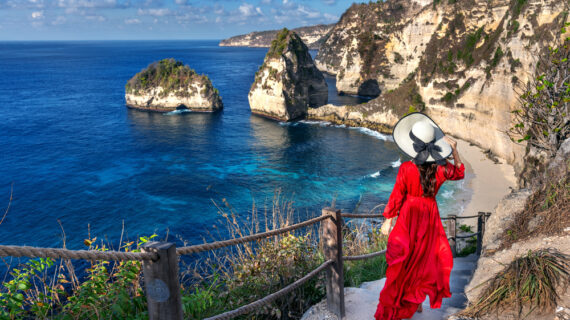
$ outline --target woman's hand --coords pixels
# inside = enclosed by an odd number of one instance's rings
[[[451,146],[452,150],[452,155],[454,163],[455,166],[458,167],[460,166],[462,162],[459,156],[457,149],[457,142],[449,137],[448,136],[444,136],[443,139]]]
[[[386,219],[381,227],[381,231],[384,235],[388,236],[390,232],[392,222],[392,218],[388,219]]]
[[[443,139],[445,141],[450,145],[453,150],[456,150],[457,144],[457,142],[449,137],[448,136],[444,136]]]

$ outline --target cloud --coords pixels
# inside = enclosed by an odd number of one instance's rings
[[[65,23],[67,19],[63,16],[57,16],[57,18],[50,23],[53,25],[60,25]]]
[[[43,19],[44,17],[44,11],[34,11],[36,12],[32,12],[31,15],[32,19]]]
[[[133,24],[140,24],[141,22],[142,21],[136,18],[131,18],[133,19],[126,19],[125,18],[124,23],[128,25]]]
[[[250,4],[245,3],[241,5],[240,5],[238,9],[241,14],[243,18],[247,18],[255,16],[259,16],[263,15],[263,14],[260,7],[254,7],[254,6]]]
[[[173,14],[172,11],[167,8],[151,8],[149,9],[139,9],[137,13],[140,15],[148,15],[156,17],[161,17],[171,15]]]
[[[321,13],[319,11],[311,10],[306,7],[302,5],[300,5],[297,7],[297,11],[299,15],[309,19],[313,19],[321,17]]]
[[[324,13],[323,15],[327,22],[332,22],[330,23],[337,22],[338,22],[340,18],[339,17],[328,13]]]
[[[337,0],[321,0],[324,4],[328,5],[332,5],[331,6],[336,4]]]
[[[127,0],[122,0],[124,1],[118,0],[57,0],[57,5],[61,8],[86,8],[109,9],[122,9],[131,7],[131,2]]]

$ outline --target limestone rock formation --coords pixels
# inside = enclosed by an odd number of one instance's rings
[[[222,100],[217,89],[214,88],[209,78],[205,75],[199,75],[193,70],[181,62],[170,59],[165,59],[153,63],[130,79],[125,86],[125,96],[127,107],[144,110],[162,112],[167,112],[179,109],[187,109],[192,111],[205,112],[214,112],[223,108]]]
[[[557,37],[567,15],[568,2],[558,0],[484,0],[466,1],[388,0],[383,2],[353,5],[343,15],[321,48],[315,60],[320,70],[336,75],[338,92],[373,96],[381,93],[380,97],[369,102],[374,110],[393,109],[397,116],[402,116],[410,106],[393,99],[382,101],[382,96],[389,93],[396,96],[417,95],[426,105],[425,112],[440,125],[445,132],[474,143],[518,166],[524,152],[524,146],[513,144],[505,133],[512,125],[511,111],[516,108],[518,95],[513,89],[515,81],[525,83],[534,76],[536,58]],[[362,110],[365,122],[371,113]],[[412,104],[413,108],[419,110],[417,104]],[[394,123],[382,123],[388,127]],[[357,108],[366,108],[360,104]]]
[[[298,35],[294,32],[283,28],[272,43],[263,63],[256,74],[254,82],[251,87],[248,97],[251,111],[256,114],[279,120],[289,121],[305,116],[310,108],[316,107],[326,104],[328,99],[328,87],[322,74],[315,66],[306,46]]]
[[[272,41],[281,30],[270,30],[266,31],[253,32],[243,35],[239,35],[223,40],[218,44],[222,46],[260,47],[270,47]],[[297,33],[306,45],[311,49],[318,49],[324,41],[329,32],[333,28],[334,24],[327,25],[319,25],[302,27],[291,30]]]

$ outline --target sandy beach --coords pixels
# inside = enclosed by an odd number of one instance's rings
[[[492,212],[500,200],[516,186],[516,179],[513,167],[504,160],[499,158],[500,163],[496,164],[485,155],[482,149],[467,142],[456,138],[457,142],[457,146],[461,159],[466,167],[465,183],[467,187],[471,192],[467,192],[457,200],[465,203],[465,209],[457,216],[468,216],[475,215],[479,212]],[[476,225],[476,219],[471,219],[460,222],[461,224]]]

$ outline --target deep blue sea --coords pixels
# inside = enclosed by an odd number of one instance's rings
[[[351,212],[360,201],[360,213],[387,201],[400,163],[405,160],[389,137],[365,129],[331,126],[321,123],[281,123],[251,115],[247,95],[256,71],[263,60],[267,49],[218,47],[216,41],[107,41],[103,42],[0,42],[0,219],[8,205],[12,185],[13,197],[7,216],[0,226],[0,244],[47,246],[62,246],[61,225],[65,231],[68,248],[83,248],[83,240],[89,235],[115,242],[120,236],[124,226],[125,236],[157,234],[200,244],[219,223],[220,215],[213,201],[222,204],[224,198],[241,218],[250,215],[254,201],[262,216],[265,205],[271,212],[271,200],[278,189],[285,198],[292,199],[300,219],[320,215],[320,209],[335,199],[337,207]],[[128,79],[152,62],[169,57],[181,60],[199,73],[207,74],[221,93],[225,110],[214,114],[187,113],[159,114],[126,109],[124,97],[124,86]],[[333,77],[326,77],[332,92],[328,101],[337,104],[362,102],[359,98],[335,95]],[[452,201],[458,185],[447,184],[440,192],[440,204]]]

